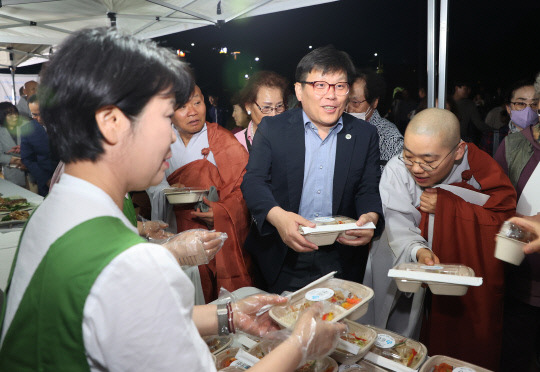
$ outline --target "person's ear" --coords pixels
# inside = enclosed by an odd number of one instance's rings
[[[302,84],[298,82],[296,83],[295,84],[295,93],[298,101],[301,102],[302,100],[302,95],[303,93]]]
[[[95,114],[96,122],[100,131],[104,138],[105,142],[110,145],[114,145],[118,143],[123,134],[130,125],[130,121],[119,108],[112,106],[108,106],[99,109]]]
[[[374,111],[377,108],[379,100],[379,98],[376,98],[371,105]]]
[[[462,159],[465,154],[466,146],[467,146],[465,142],[464,141],[460,141],[460,142],[458,145],[456,150],[455,161],[458,161]]]
[[[505,105],[507,113],[510,115],[511,115],[511,109],[509,104],[508,104],[506,105]]]

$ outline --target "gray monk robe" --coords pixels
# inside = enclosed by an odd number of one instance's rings
[[[375,293],[374,298],[365,316],[361,318],[360,322],[374,325],[380,328],[392,330],[404,336],[419,339],[423,301],[425,292],[423,288],[414,295],[400,292],[393,279],[388,277],[388,271],[395,265],[405,262],[415,262],[416,252],[419,248],[431,248],[430,242],[423,238],[419,227],[421,218],[418,208],[420,204],[420,197],[424,190],[416,184],[408,169],[398,158],[394,157],[387,164],[382,175],[379,187],[386,222],[386,227],[380,238],[373,241],[369,256],[363,283],[373,289]],[[462,181],[462,172],[470,168],[467,158],[468,148],[463,158],[459,163],[454,165],[449,175],[440,184],[450,184]],[[481,189],[474,177],[467,182],[476,189]]]

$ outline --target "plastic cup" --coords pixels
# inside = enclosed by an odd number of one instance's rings
[[[521,264],[525,256],[523,251],[523,247],[526,243],[497,234],[496,238],[496,242],[495,257],[501,260],[512,264],[517,266]]]

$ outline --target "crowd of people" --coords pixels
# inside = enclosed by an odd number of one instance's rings
[[[381,75],[356,68],[347,53],[328,46],[313,50],[298,62],[292,94],[288,80],[273,71],[256,72],[233,100],[234,132],[224,127],[227,119],[215,92],[210,92],[208,105],[189,68],[168,51],[108,28],[76,32],[57,51],[40,75],[40,85],[30,84],[25,102],[33,119],[27,123],[14,105],[0,102],[3,177],[28,187],[28,170],[45,200],[32,216],[23,232],[6,296],[0,343],[0,370],[57,370],[69,366],[68,370],[216,370],[202,336],[239,330],[261,337],[277,329],[267,314],[255,315],[264,305],[285,303],[287,299],[278,295],[259,295],[214,306],[222,287],[231,292],[250,285],[275,294],[296,290],[330,272],[337,271],[336,277],[368,285],[376,292],[367,314],[357,320],[425,342],[430,355],[443,354],[496,371],[528,370],[540,329],[540,238],[540,205],[524,206],[540,186],[540,130],[538,107],[540,80],[518,82],[511,88],[506,102],[481,115],[466,83],[456,81],[446,109],[427,108],[425,103],[413,104],[405,90],[398,90],[391,117],[378,110],[387,88]],[[293,371],[301,362],[329,354],[346,327],[321,320],[321,308],[314,306],[304,313],[286,340],[251,369],[263,371]],[[403,262],[416,262],[429,266],[454,263],[469,266],[484,282],[461,296],[434,295],[425,287],[413,294],[400,292],[387,270]],[[520,266],[510,267],[494,257],[496,233],[508,219],[537,237],[523,249],[528,256]],[[316,219],[339,215],[353,218],[359,227],[373,222],[374,229],[349,230],[332,245],[318,246],[299,233],[299,226],[314,227]],[[181,267],[186,244],[202,247],[209,262],[198,267],[206,305],[194,305],[194,289]],[[164,192],[172,187],[192,187],[210,190],[204,200],[194,205],[170,205]],[[138,222],[129,194],[145,189],[151,205],[151,221]],[[176,237],[161,247],[141,238],[156,234]],[[470,202],[464,192],[486,195],[485,202]],[[92,61],[82,57],[95,51]]]

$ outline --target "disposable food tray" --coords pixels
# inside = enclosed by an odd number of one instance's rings
[[[368,326],[376,331],[378,335],[374,345],[365,357],[366,360],[375,364],[393,371],[408,372],[417,371],[427,356],[427,349],[422,343],[405,337],[390,331],[377,328],[378,327]]]
[[[395,279],[398,289],[403,292],[418,292],[422,283],[426,283],[430,288],[433,294],[460,296],[465,295],[469,286],[478,286],[482,284],[482,278],[474,276],[474,271],[470,268],[466,266],[457,264],[439,264],[431,266],[418,263],[404,263],[399,264],[389,271],[388,276]]]
[[[377,337],[377,332],[373,329],[366,326],[344,318],[343,323],[348,326],[348,337],[358,337],[365,340],[365,345],[359,348],[357,353],[350,352],[343,349],[343,343],[347,343],[347,341],[343,340],[343,336],[338,344],[336,350],[330,356],[340,363],[347,364],[354,364],[366,355],[373,345]]]
[[[460,360],[445,356],[437,355],[429,358],[424,364],[420,370],[420,372],[433,372],[435,366],[445,363],[453,367],[453,372],[492,372],[486,369]]]
[[[317,301],[306,300],[306,295],[317,289],[321,289],[326,292],[333,292],[335,296],[322,300],[324,309],[328,310],[324,315],[332,313],[331,321],[336,322],[345,318],[352,319],[358,319],[367,312],[369,304],[374,294],[373,289],[355,282],[334,278],[329,278],[313,286],[308,285],[305,289],[301,289],[294,294],[286,305],[272,307],[269,313],[272,319],[282,327],[286,328],[294,326],[298,317],[303,310]],[[350,304],[357,301],[352,296],[351,301],[342,301],[331,302],[340,295],[345,295],[354,296],[358,299],[357,303]],[[348,308],[344,307],[345,302],[347,302]]]
[[[232,341],[232,337],[230,336],[209,336],[203,338],[209,348],[210,352],[215,355],[231,345]]]
[[[347,235],[343,232],[349,230],[360,229],[360,227],[356,225],[356,220],[345,216],[333,216],[331,217],[320,217],[310,220],[317,226],[313,228],[301,226],[299,228],[300,233],[309,241],[319,246],[332,245],[339,236],[348,239],[352,239],[355,237]]]
[[[182,204],[188,204],[203,201],[203,197],[208,197],[208,191],[201,187],[184,187],[182,188],[169,188],[164,190],[164,193],[169,203],[173,205]]]

